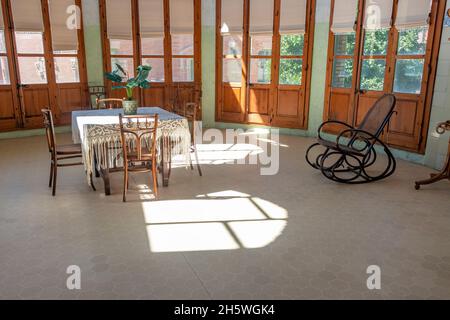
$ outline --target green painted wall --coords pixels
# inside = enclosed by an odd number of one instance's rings
[[[433,133],[436,122],[450,119],[450,28],[446,27],[442,38],[441,51],[438,67],[438,77],[435,90],[426,155],[421,155],[397,150],[393,151],[397,157],[436,168],[442,166],[447,150],[448,136],[436,138]],[[281,134],[305,136],[315,136],[318,127],[322,121],[324,101],[328,37],[330,6],[330,0],[317,0],[313,58],[309,124],[308,130],[280,129]],[[215,122],[215,0],[202,0],[202,63],[203,115],[204,127],[231,128],[256,128],[260,126],[219,123]],[[98,0],[83,0],[83,10],[84,28],[88,74],[89,85],[103,85],[102,57]],[[42,134],[42,130],[34,130],[30,131],[22,131],[0,134],[0,138],[9,138],[29,135]],[[63,128],[59,130],[68,130],[68,128]]]

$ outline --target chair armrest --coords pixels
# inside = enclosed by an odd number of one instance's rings
[[[321,124],[318,129],[318,135],[319,139],[322,139],[322,131],[325,126],[329,124],[338,124],[350,129],[355,129],[352,126],[344,122],[336,120],[329,120],[331,121],[327,121]]]
[[[385,146],[383,142],[377,137],[371,133],[360,129],[353,128],[342,131],[337,137],[336,142],[339,149],[341,139],[350,136],[350,141],[347,145],[348,147],[353,149],[358,152],[363,153],[366,149],[370,149],[375,143],[379,143],[384,146]],[[354,142],[363,140],[367,145],[362,149],[357,149],[353,147]],[[370,141],[373,140],[373,142]]]

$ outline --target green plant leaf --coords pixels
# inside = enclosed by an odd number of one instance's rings
[[[115,64],[117,69],[118,70],[124,75],[122,76],[126,77],[128,75],[126,71],[124,69],[120,64],[117,63]]]

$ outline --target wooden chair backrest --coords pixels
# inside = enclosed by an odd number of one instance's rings
[[[156,156],[156,140],[159,117],[157,114],[153,115],[124,116],[123,114],[119,115],[121,136],[122,146],[124,154],[125,166],[127,161],[129,152],[134,152],[137,156],[137,161],[142,160],[143,155],[142,153],[143,147],[147,146],[152,156]],[[128,143],[131,137],[133,137],[133,143]],[[150,139],[145,139],[145,136],[150,136]],[[150,146],[148,146],[148,142],[150,142]],[[147,157],[149,154],[145,154]]]
[[[97,99],[96,101],[96,105],[97,109],[102,109],[103,107],[101,106],[104,106],[105,109],[119,109],[123,107],[123,101],[122,99],[112,98],[107,98],[105,99]]]
[[[50,109],[43,109],[41,110],[43,117],[43,121],[46,134],[47,143],[48,143],[49,152],[54,152],[56,148],[56,139],[54,125],[53,117],[52,113]]]

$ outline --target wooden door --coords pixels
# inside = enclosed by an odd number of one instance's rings
[[[10,20],[8,14],[8,7],[6,1],[0,1],[0,13],[2,16],[2,23],[0,33],[0,102],[0,131],[6,131],[14,129],[21,126],[21,115],[19,101],[17,95],[16,78],[14,66],[14,57],[11,45],[11,37]]]

